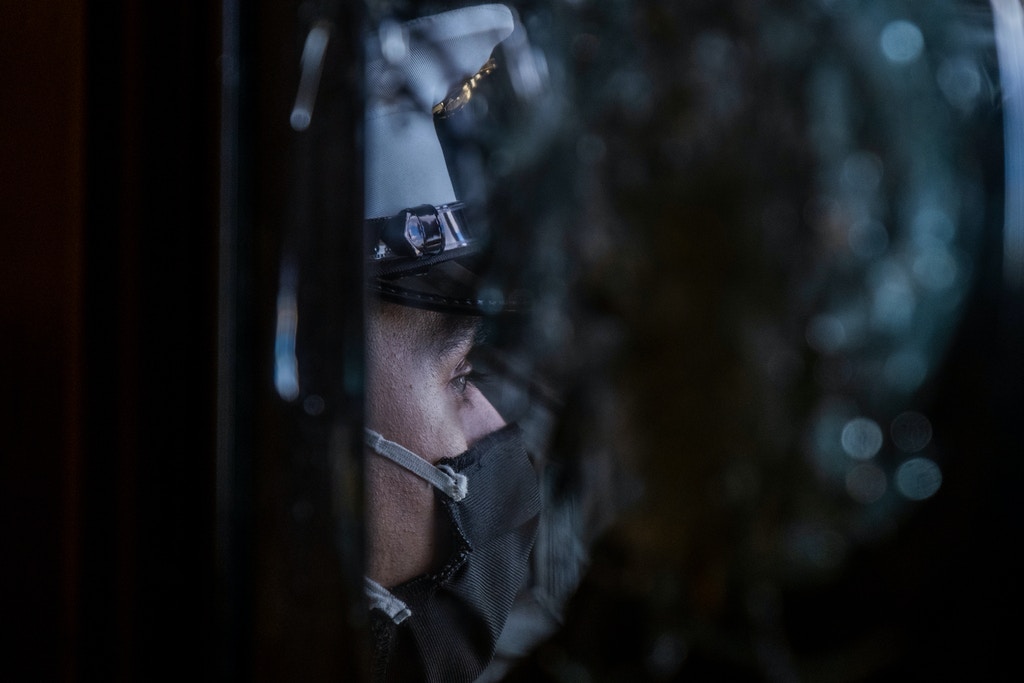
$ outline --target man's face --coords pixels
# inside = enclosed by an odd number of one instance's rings
[[[367,335],[367,426],[432,463],[460,454],[481,438],[505,425],[504,421],[475,385],[473,369],[468,358],[480,326],[476,318],[447,315],[384,303],[369,317]],[[446,549],[446,538],[436,530],[437,513],[433,489],[429,484],[387,460],[367,451],[367,526],[369,537],[368,576],[389,587],[434,568]]]

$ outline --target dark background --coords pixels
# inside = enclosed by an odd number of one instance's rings
[[[341,107],[357,89],[358,62],[349,49],[359,16],[335,3],[213,3],[69,2],[7,3],[0,12],[2,31],[2,234],[6,265],[2,271],[3,483],[3,679],[8,680],[131,680],[340,678],[360,672],[361,630],[351,594],[359,589],[359,472],[352,445],[361,411],[361,313],[359,249],[330,226],[350,222],[361,196],[354,146],[354,107]],[[283,254],[303,268],[302,313],[320,321],[317,340],[299,340],[310,373],[325,378],[305,388],[323,401],[315,415],[277,397],[273,384],[274,305]],[[302,139],[287,127],[303,42],[313,20],[331,19],[334,33],[325,80],[335,105]],[[331,201],[316,200],[329,187]]]

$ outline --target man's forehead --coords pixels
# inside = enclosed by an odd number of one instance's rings
[[[377,342],[395,348],[404,346],[415,355],[422,357],[443,358],[456,353],[466,353],[482,339],[482,319],[478,316],[448,314],[391,303],[384,303],[371,314],[371,319],[377,321],[374,325],[378,331]]]

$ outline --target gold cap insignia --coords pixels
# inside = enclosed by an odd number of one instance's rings
[[[493,56],[482,66],[478,72],[449,93],[447,97],[432,108],[433,115],[443,119],[450,116],[468,103],[481,80],[496,69],[496,63]]]

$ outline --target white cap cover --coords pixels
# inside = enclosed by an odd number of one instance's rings
[[[428,204],[436,207],[451,204],[457,201],[443,152],[434,126],[433,107],[474,74],[485,64],[496,45],[513,32],[514,25],[511,10],[501,5],[482,5],[455,10],[406,22],[399,27],[400,32],[381,30],[377,40],[369,41],[366,70],[367,102],[365,129],[366,172],[365,215],[367,219],[393,216],[408,208]]]

